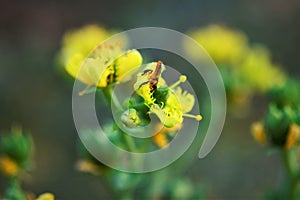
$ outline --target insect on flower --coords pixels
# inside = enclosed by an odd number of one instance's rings
[[[148,81],[147,81],[143,83],[138,87],[140,87],[144,85],[149,83],[150,85],[150,90],[152,91],[156,89],[157,89],[158,79],[158,77],[161,71],[162,66],[162,62],[160,61],[158,61],[154,71],[150,69],[146,69],[142,74],[143,77],[146,73],[148,76]]]
[[[154,113],[166,127],[170,128],[174,126],[183,122],[183,117],[189,117],[194,118],[199,121],[202,119],[202,115],[195,115],[189,114],[193,107],[195,101],[194,96],[186,91],[183,91],[179,86],[179,84],[184,83],[188,78],[184,75],[179,76],[179,80],[170,86],[168,86],[164,80],[161,75],[165,69],[164,64],[160,61],[157,62],[153,62],[148,64],[143,72],[137,75],[137,80],[134,86],[135,91],[139,96],[143,98],[145,104],[149,109],[147,113],[148,114]]]

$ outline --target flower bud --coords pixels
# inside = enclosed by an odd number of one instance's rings
[[[121,119],[121,120],[125,126],[129,128],[133,128],[137,126],[141,123],[141,121],[136,110],[132,108],[131,108],[127,110],[122,114]]]

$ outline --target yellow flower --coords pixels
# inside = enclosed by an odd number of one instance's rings
[[[72,57],[77,54],[80,54],[82,58],[84,58],[99,44],[108,38],[114,33],[109,31],[108,31],[104,28],[100,26],[94,25],[88,25],[79,29],[67,32],[63,37],[61,54],[60,55],[60,61],[63,66],[67,65]]]
[[[166,101],[165,105],[161,106],[155,104],[150,107],[150,113],[155,113],[163,124],[167,127],[169,128],[174,127],[174,126],[183,122],[183,117],[189,117],[194,118],[199,121],[203,119],[201,115],[194,115],[188,114],[192,109],[194,105],[195,100],[193,95],[192,95],[186,91],[182,91],[181,87],[177,87],[179,84],[186,81],[186,76],[181,76],[179,81],[168,87],[169,88],[168,93],[167,101]]]
[[[287,136],[286,145],[285,143],[286,148],[291,148],[295,146],[299,142],[300,138],[300,126],[296,125],[297,124],[292,124],[289,129],[289,131]]]
[[[150,107],[150,113],[153,113],[157,115],[160,120],[166,127],[170,128],[180,123],[182,123],[183,119],[183,113],[181,105],[179,100],[175,93],[173,91],[169,91],[169,95],[165,104],[164,107],[160,107],[159,105],[155,104]]]
[[[139,95],[144,99],[145,103],[149,108],[149,113],[154,113],[160,120],[165,126],[170,128],[182,122],[183,120],[183,116],[192,117],[198,120],[203,118],[199,115],[195,116],[187,113],[191,110],[194,105],[194,97],[186,91],[182,92],[182,88],[176,87],[187,80],[187,76],[181,76],[177,82],[172,85],[168,87],[165,82],[161,75],[165,68],[161,61],[157,62],[154,62],[147,65],[143,73],[138,74],[137,80],[134,86],[135,92]],[[158,95],[161,99],[154,98],[155,92],[161,92],[162,94]],[[161,89],[165,89],[163,93]],[[160,100],[164,99],[164,101]]]
[[[109,37],[114,32],[109,32],[102,28],[94,25],[92,25],[66,34],[63,41],[63,46],[61,52],[61,61],[68,73],[75,78],[89,86],[106,87],[109,83],[127,81],[129,77],[129,74],[133,74],[135,68],[139,67],[142,63],[142,57],[137,50],[132,50],[126,51],[120,47],[125,47],[126,40],[124,37],[122,41],[109,42],[111,43],[105,42],[99,46],[96,46]]]
[[[207,27],[196,30],[189,33],[190,36],[194,39],[201,45],[204,47],[204,48],[216,63],[217,65],[228,64],[236,63],[245,53],[248,47],[248,41],[246,36],[242,32],[217,25],[212,25]],[[192,55],[198,55],[199,53],[187,46],[187,51]]]
[[[263,124],[261,122],[257,122],[253,124],[251,128],[252,134],[255,140],[260,143],[264,145],[267,144],[267,139],[266,134],[264,130]]]
[[[55,198],[53,194],[49,193],[45,193],[41,195],[35,200],[54,200]]]
[[[0,168],[4,175],[8,176],[9,177],[14,177],[19,173],[20,169],[16,162],[14,161],[10,158],[6,156],[2,156],[1,158],[0,156]]]
[[[82,64],[81,57],[78,55],[74,55],[70,62],[66,67],[66,69],[69,73],[71,75],[89,86],[93,85],[100,87],[106,87],[110,83],[119,81],[121,82],[126,81],[129,79],[123,76],[128,76],[127,71],[131,72],[128,74],[132,74],[138,66],[139,67],[142,63],[142,58],[140,54],[137,50],[130,50],[126,52],[122,51],[121,47],[118,44],[112,45],[105,44],[98,47],[94,51],[92,55],[84,60]],[[78,72],[80,68],[80,74]]]

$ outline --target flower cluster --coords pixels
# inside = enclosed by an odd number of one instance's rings
[[[284,83],[286,79],[286,75],[282,71],[279,66],[273,63],[268,49],[262,45],[258,44],[250,44],[246,35],[240,31],[217,25],[210,25],[210,26],[195,30],[190,32],[189,35],[197,41],[201,45],[202,45],[215,62],[220,69],[224,82],[229,104],[234,106],[241,105],[248,105],[249,97],[255,94],[265,93],[272,88]],[[198,56],[194,51],[187,46],[186,49],[192,55]]]
[[[87,87],[94,86],[101,88],[105,88],[108,86],[133,79],[132,75],[138,70],[143,60],[141,54],[136,50],[126,50],[126,45],[121,44],[126,43],[126,39],[113,42],[104,42],[100,45],[97,44],[102,41],[89,41],[87,44],[81,40],[95,34],[99,39],[109,36],[108,32],[94,26],[89,26],[80,30],[69,33],[65,36],[61,53],[63,58],[67,61],[64,66],[66,70],[69,74],[87,85]],[[150,115],[153,114],[158,117],[165,128],[153,138],[155,142],[160,138],[160,142],[156,142],[160,147],[165,146],[166,142],[161,141],[167,141],[164,132],[173,132],[176,126],[178,131],[183,121],[183,117],[191,117],[201,121],[202,117],[199,115],[193,115],[189,114],[193,107],[195,101],[194,96],[187,92],[182,90],[179,84],[185,82],[187,77],[182,75],[177,82],[169,87],[161,75],[165,69],[164,64],[160,61],[147,64],[143,71],[137,75],[137,80],[133,87],[137,95],[133,97],[129,100],[129,106],[120,119],[129,129],[138,126],[143,126],[150,122]],[[84,91],[79,94],[85,94],[85,89]],[[171,131],[166,131],[169,127]],[[97,37],[89,37],[92,39]],[[88,165],[80,165],[86,167]]]
[[[179,86],[187,81],[187,76],[181,75],[175,83],[167,83],[163,77],[163,73],[168,73],[165,65],[160,61],[147,63],[145,67],[141,67],[143,60],[142,55],[136,49],[128,49],[126,46],[126,37],[115,41],[110,40],[104,41],[111,33],[99,27],[93,26],[87,26],[82,29],[68,33],[64,38],[61,53],[62,63],[66,71],[69,75],[85,84],[87,88],[78,94],[83,95],[89,92],[88,88],[93,86],[93,91],[104,94],[101,97],[109,103],[118,108],[118,120],[105,122],[102,127],[108,139],[117,146],[125,150],[132,152],[146,152],[166,147],[174,136],[184,125],[184,118],[187,117],[193,118],[198,121],[202,119],[202,115],[193,115],[189,113],[193,110],[195,102],[195,97],[190,93]],[[134,192],[140,185],[142,178],[141,174],[133,174],[121,172],[110,168],[104,165],[90,154],[90,152],[80,143],[79,148],[80,158],[76,165],[77,170],[99,176],[107,178],[107,181],[114,191],[121,196],[125,194]],[[197,197],[201,194],[193,191],[195,187],[187,181],[178,180],[175,184],[166,189],[171,197],[178,198],[188,198]],[[113,95],[113,90],[117,83],[127,82],[132,84],[134,90],[133,94],[129,94],[123,103]],[[115,152],[106,152],[107,141],[95,136],[94,131],[87,129],[82,131],[82,135],[81,139],[83,143],[92,141],[102,147],[102,152],[111,155]],[[147,138],[134,138],[123,132],[124,128],[129,131],[143,130],[148,125],[152,122],[154,124],[153,128],[154,136]],[[151,121],[151,117],[156,117],[158,121]],[[160,198],[149,193],[149,197]],[[89,41],[85,43],[87,37]],[[178,188],[184,188],[180,191]]]

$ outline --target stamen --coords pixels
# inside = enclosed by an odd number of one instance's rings
[[[203,117],[200,115],[195,115],[184,113],[183,116],[186,117],[193,118],[197,120],[197,121],[201,121]]]
[[[91,85],[88,85],[87,87],[82,90],[82,91],[77,94],[80,96],[82,96],[87,93],[88,90],[90,89]]]
[[[170,89],[174,89],[176,87],[180,84],[186,82],[187,78],[187,77],[188,76],[182,75],[178,78],[180,79],[169,87]]]

